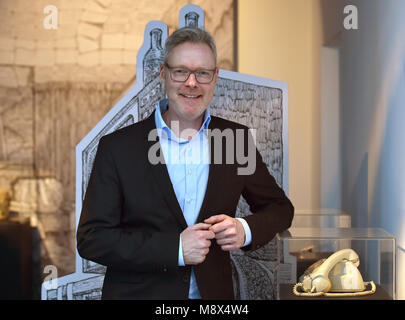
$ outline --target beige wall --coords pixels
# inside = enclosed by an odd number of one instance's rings
[[[238,71],[244,73],[287,82],[289,90],[289,194],[292,201],[297,209],[320,208],[320,60],[322,37],[321,7],[318,0],[238,0]]]

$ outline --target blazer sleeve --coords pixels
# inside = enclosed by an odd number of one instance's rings
[[[278,185],[275,179],[269,172],[266,165],[263,161],[261,155],[255,147],[256,170],[251,174],[245,176],[245,182],[242,195],[249,205],[252,215],[244,216],[251,230],[252,236],[252,241],[250,245],[243,248],[245,250],[255,250],[266,244],[273,239],[276,234],[290,228],[294,213],[294,208],[291,202],[287,197],[284,192]]]
[[[105,137],[100,140],[82,207],[81,215],[77,231],[77,248],[81,257],[115,269],[138,271],[149,271],[160,270],[177,265],[178,261],[179,234],[175,232],[164,232],[146,233],[140,228],[133,228],[123,227],[121,223],[121,217],[123,213],[123,206],[124,198],[115,159],[112,151],[114,142]]]

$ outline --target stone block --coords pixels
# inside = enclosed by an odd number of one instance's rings
[[[59,64],[76,64],[77,62],[77,51],[73,49],[69,49],[61,50],[63,49],[59,49],[57,50],[56,51],[56,63]]]
[[[14,38],[0,37],[0,50],[13,50],[15,46],[15,40]]]
[[[40,42],[55,41],[57,37],[61,36],[59,34],[60,26],[58,26],[58,29],[46,29],[42,26],[35,29],[35,34],[34,39],[36,40],[37,46],[37,48],[39,43],[40,45]]]
[[[111,24],[122,24],[127,22],[131,20],[131,16],[129,12],[125,15],[119,15],[115,12],[112,12],[108,17],[107,22],[106,20],[106,25]],[[143,29],[145,26],[144,24]]]
[[[14,21],[14,15],[12,10],[8,9],[2,9],[0,8],[1,21],[0,26],[0,37],[5,38],[13,38],[15,34]],[[0,1],[0,6],[1,4],[4,1]]]
[[[138,51],[142,45],[140,37],[136,36],[132,34],[125,34],[124,39],[124,47],[123,45],[124,50],[133,51]]]
[[[107,65],[89,66],[86,68],[83,66],[78,65],[77,68],[69,68],[73,70],[68,81],[74,82],[113,83],[117,84],[118,83],[123,84],[122,88],[116,90],[117,97],[121,94],[128,83],[134,78],[136,71],[135,67],[126,65],[110,64],[112,65]],[[79,136],[82,137],[88,132],[88,127],[79,130],[80,132]],[[102,114],[99,115],[102,117]],[[107,111],[110,109],[106,109]]]
[[[77,25],[80,19],[81,12],[78,10],[59,10],[58,13],[58,26],[71,25]]]
[[[15,69],[11,67],[0,67],[0,104],[1,110],[0,119],[2,130],[0,148],[0,161],[4,161],[10,164],[21,165],[26,164],[32,168],[33,158],[33,93],[31,87],[18,87],[18,78],[17,80]],[[0,171],[0,180],[7,177],[7,173]],[[7,172],[11,168],[7,165]],[[10,183],[14,181],[7,179]]]
[[[104,24],[103,29],[103,33],[108,33],[113,34],[111,33],[117,34],[115,33],[129,32],[128,23],[108,23],[108,22]]]
[[[20,39],[16,39],[15,46],[16,48],[20,48],[30,50],[35,50],[36,46],[36,41],[32,40]]]
[[[36,59],[34,50],[30,50],[18,48],[17,50],[16,48],[15,60],[15,64],[18,65],[34,66],[36,61],[34,60]]]
[[[98,51],[92,51],[94,52],[89,52],[81,54],[78,55],[78,64],[82,66],[95,66],[100,64],[100,52]]]
[[[123,62],[123,54],[122,50],[104,50],[102,51],[101,52],[101,64],[104,65],[109,65],[122,64]]]
[[[63,186],[61,182],[53,178],[41,178],[37,179],[27,178],[22,178],[17,181],[13,187],[13,207],[19,209],[15,211],[21,211],[34,212],[38,211],[44,213],[51,213],[59,210],[63,201]]]
[[[51,66],[55,64],[56,56],[55,51],[52,49],[38,49],[37,51],[36,49],[36,54],[35,65],[38,66]]]
[[[55,48],[55,41],[51,40],[37,40],[36,43],[36,48],[39,49],[51,49]]]
[[[10,65],[14,63],[14,51],[9,50],[5,51],[4,50],[0,50],[0,64],[10,64]]]
[[[88,1],[87,0],[84,6],[85,11],[98,12],[98,13],[107,14],[108,12],[108,10],[104,7],[97,1],[91,0]]]
[[[44,263],[46,265],[54,265],[57,269],[57,274],[59,277],[73,273],[75,269],[75,251],[72,247],[75,242],[74,234],[70,235],[60,232],[48,232],[43,240],[42,244],[45,249],[43,250],[45,257],[42,257],[42,259],[46,259]]]
[[[82,0],[60,0],[60,4],[56,6],[61,9],[73,10],[74,9],[79,9],[79,10],[83,8],[86,2]]]
[[[58,27],[57,32],[58,38],[68,38],[77,36],[78,32],[78,26],[71,24],[73,25],[68,25],[60,26]]]
[[[66,38],[58,38],[56,44],[56,48],[61,49],[73,49],[77,48],[77,44],[76,39],[75,37],[70,37]]]
[[[18,82],[16,76],[12,67],[5,67],[1,66],[0,69],[0,86],[3,86],[9,88],[17,88],[18,86]]]
[[[138,51],[125,51],[127,50],[123,51],[123,63],[125,64],[132,65],[136,65]]]
[[[35,68],[34,77],[34,82],[35,84],[39,84],[53,82],[69,81],[70,79],[70,74],[72,67],[71,65],[56,65],[56,64],[52,66],[39,66]]]
[[[77,39],[78,44],[78,48],[80,53],[83,53],[98,50],[99,46],[98,42],[94,40],[84,37],[78,37],[78,41]]]
[[[4,188],[12,191],[12,185],[16,182],[19,177],[31,177],[34,175],[32,163],[23,164],[13,163],[2,161],[0,161],[0,188]]]
[[[43,228],[44,233],[53,232],[59,232],[62,230],[66,230],[68,225],[70,228],[70,223],[69,218],[68,216],[64,216],[62,211],[54,211],[56,212],[44,213],[40,213],[39,215],[39,219]]]
[[[97,0],[95,1],[103,7],[106,8],[110,6],[112,1],[113,0]]]
[[[0,1],[0,9],[3,10],[12,10],[15,6],[15,1],[11,0],[2,0],[4,1]]]
[[[18,27],[20,26],[24,29],[19,29],[21,30],[25,29],[25,36],[29,38],[33,38],[32,35],[34,34],[34,30],[33,26],[37,27],[38,26],[38,22],[42,22],[42,21],[36,13],[28,11],[24,9],[20,11],[14,11],[13,20],[14,27]]]
[[[84,22],[92,23],[97,24],[104,24],[107,19],[107,14],[103,13],[88,11],[84,11],[82,15],[80,20]]]
[[[14,69],[19,87],[24,87],[28,86],[30,81],[31,69],[26,67],[15,67]]]
[[[120,33],[116,34],[103,34],[102,36],[102,40],[101,45],[103,49],[122,49],[124,45],[124,34]]]
[[[92,39],[96,39],[100,36],[102,29],[99,27],[98,26],[87,23],[83,23],[83,22],[78,25],[78,33],[80,36],[84,36]]]

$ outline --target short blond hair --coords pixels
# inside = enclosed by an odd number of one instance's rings
[[[217,64],[217,53],[215,40],[210,33],[203,29],[196,27],[187,26],[179,29],[172,33],[167,39],[165,43],[164,54],[164,62],[167,64],[168,56],[172,49],[181,44],[186,42],[199,43],[204,43],[208,45],[212,51],[214,55],[215,59],[215,64]]]

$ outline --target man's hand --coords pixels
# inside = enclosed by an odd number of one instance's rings
[[[215,237],[218,245],[220,245],[222,250],[226,251],[230,251],[239,249],[244,243],[245,239],[245,232],[242,223],[236,219],[226,215],[221,214],[212,216],[204,221],[205,223],[213,225],[208,229],[215,233]]]
[[[215,233],[209,229],[212,225],[204,223],[199,223],[185,229],[181,234],[183,255],[183,260],[186,265],[196,265],[202,263],[205,259],[206,255],[208,254],[211,243],[211,239],[215,238]]]

